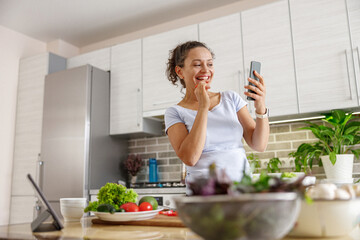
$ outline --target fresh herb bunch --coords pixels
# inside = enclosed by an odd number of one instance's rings
[[[218,171],[214,163],[210,165],[209,170],[210,173],[208,178],[196,178],[193,182],[189,182],[189,187],[192,191],[192,195],[196,195],[207,196],[223,194],[235,195],[241,193],[253,193],[276,192],[297,192],[304,196],[305,188],[306,188],[302,183],[305,176],[301,177],[294,182],[289,183],[277,177],[267,175],[267,172],[262,172],[258,180],[253,181],[251,176],[247,174],[243,170],[243,179],[239,182],[235,182],[231,181],[224,171]]]
[[[278,157],[274,157],[270,159],[268,164],[267,167],[267,172],[270,173],[276,173],[280,172],[280,170],[279,165],[283,165],[282,164]]]
[[[329,113],[326,113],[324,118],[321,120],[331,125],[330,127],[319,124],[312,123],[307,121],[306,123],[308,126],[299,129],[304,129],[311,130],[315,137],[319,140],[314,143],[304,143],[299,146],[296,152],[290,153],[289,155],[295,158],[295,162],[296,170],[302,170],[307,173],[308,167],[312,168],[312,164],[314,160],[320,160],[320,156],[325,155],[329,155],[329,158],[333,165],[336,163],[336,154],[345,154],[351,152],[358,158],[360,153],[360,149],[355,149],[353,146],[360,143],[360,122],[355,120],[360,118],[351,112],[346,112],[342,110],[333,110]]]
[[[220,171],[217,170],[216,167],[215,163],[212,163],[209,167],[209,177],[207,178],[198,178],[193,182],[189,182],[189,187],[192,192],[193,195],[200,195],[205,196],[221,194],[225,194],[229,193],[232,182],[231,180],[226,174],[224,170]]]
[[[132,202],[136,203],[138,194],[132,189],[128,189],[124,186],[119,184],[113,183],[107,183],[107,184],[100,188],[98,195],[97,194],[98,201],[90,202],[88,206],[88,207],[85,208],[84,212],[95,211],[100,204],[108,204],[113,205],[115,209],[119,209],[120,206],[125,203]]]
[[[127,159],[126,159],[124,164],[126,169],[132,176],[136,176],[138,172],[139,172],[141,168],[144,164],[144,162],[140,155],[136,154],[137,155],[132,154],[130,155],[129,155]]]
[[[247,157],[248,160],[250,165],[251,171],[253,173],[259,173],[259,169],[261,168],[260,164],[260,160],[258,156],[259,155],[253,154],[255,153],[250,153]]]
[[[294,182],[290,183],[284,181],[277,177],[267,175],[265,172],[262,172],[258,180],[254,182],[250,175],[245,175],[240,182],[234,185],[236,192],[245,193],[254,193],[277,192],[295,192],[304,193],[306,188],[302,183],[305,177],[305,176],[301,177]]]

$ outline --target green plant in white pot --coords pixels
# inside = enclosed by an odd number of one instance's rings
[[[304,143],[299,146],[296,152],[291,153],[290,156],[295,157],[295,163],[296,169],[302,168],[306,172],[312,168],[312,164],[314,160],[319,160],[320,158],[327,178],[336,181],[352,180],[352,174],[354,155],[359,158],[360,149],[357,149],[353,146],[360,143],[360,122],[355,120],[360,118],[353,115],[351,112],[347,113],[342,110],[332,110],[330,113],[324,114],[325,116],[322,120],[325,122],[330,124],[330,126],[325,126],[321,124],[306,122],[309,126],[301,128],[311,130],[315,137],[319,139],[316,143]]]

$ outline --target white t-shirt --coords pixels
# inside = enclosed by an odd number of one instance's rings
[[[215,162],[217,169],[224,169],[229,177],[234,181],[240,181],[242,177],[244,165],[247,173],[250,169],[242,143],[243,133],[243,128],[238,119],[237,112],[248,104],[235,91],[226,91],[221,93],[220,103],[217,105],[208,112],[208,119],[205,146],[198,162],[192,167],[186,165],[187,171],[186,182],[192,181],[194,178],[208,175],[208,169],[209,165]],[[188,131],[191,131],[197,112],[198,111],[189,109],[176,105],[167,109],[165,113],[165,130],[167,134],[168,128],[177,123],[184,123]]]

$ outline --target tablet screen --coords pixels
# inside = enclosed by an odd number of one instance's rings
[[[41,190],[38,186],[33,179],[30,174],[27,174],[27,176],[37,193],[43,203],[46,207],[49,213],[50,213],[54,220],[56,222],[60,229],[57,230],[59,230],[63,228],[63,227],[62,223],[52,207],[47,200]]]

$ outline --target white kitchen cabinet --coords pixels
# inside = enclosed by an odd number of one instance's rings
[[[108,72],[110,69],[110,48],[105,48],[103,49],[102,49],[83,54],[68,58],[67,63],[67,69],[68,69],[81,66],[88,64]]]
[[[111,85],[110,123],[110,134],[121,134],[140,131],[142,128],[142,73],[141,69],[142,65],[141,58],[142,54],[141,47],[141,39],[111,47]]]
[[[352,56],[351,63],[354,67],[354,71],[356,72],[356,90],[359,98],[360,86],[360,1],[358,0],[347,0],[347,5],[349,16],[349,23],[351,32],[352,42]]]
[[[257,61],[261,62],[261,74],[264,78],[266,89],[266,104],[269,109],[272,117],[298,113],[298,103],[296,87],[293,52],[292,49],[290,19],[287,0],[280,1],[242,12],[241,14],[244,52],[244,64],[246,79],[249,75],[250,61]],[[249,107],[252,115],[254,115],[253,101],[252,100]]]
[[[143,39],[143,109],[145,117],[149,116],[162,115],[167,108],[179,102],[183,95],[180,91],[181,87],[180,82],[178,87],[174,86],[167,78],[165,73],[168,57],[169,59],[169,51],[171,50],[181,43],[192,40],[198,40],[198,34],[197,25],[192,25],[177,29],[167,32],[147,37]],[[185,94],[185,89],[183,91]]]
[[[240,93],[241,96],[244,97],[244,80],[242,56],[242,42],[240,17],[240,13],[235,14],[212,20],[205,22],[199,24],[199,40],[207,45],[215,54],[214,65],[214,77],[211,86],[211,91],[221,91],[232,90]]]
[[[38,157],[41,149],[42,118],[44,85],[45,75],[56,71],[65,69],[66,65],[66,60],[53,54],[45,53],[35,56],[21,59],[19,65],[19,74],[17,100],[15,131],[14,153],[11,196],[11,210],[10,215],[11,223],[16,223],[20,218],[20,214],[14,204],[18,204],[19,197],[22,197],[21,200],[23,202],[34,197],[34,191],[25,176],[29,173],[37,180]],[[28,219],[33,217],[31,212],[31,216],[27,215],[31,211],[27,210],[22,213],[23,219]],[[28,202],[25,204],[34,204]]]
[[[358,106],[358,98],[355,84],[355,80],[351,57],[351,50],[345,1],[333,0],[303,0],[301,1],[289,0],[290,5],[296,72],[299,97],[300,113],[311,112],[315,112],[339,108],[346,108]]]
[[[142,56],[141,39],[117,45],[111,48],[111,68],[110,121],[110,134],[115,135],[122,135],[126,134],[139,135],[162,135],[162,125],[161,121],[152,119],[144,119],[143,117],[142,104],[143,106],[142,96],[143,92],[142,85]]]

